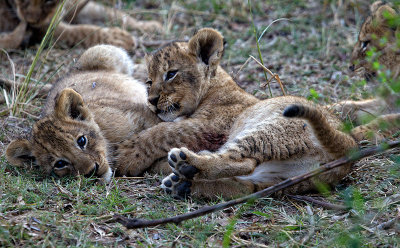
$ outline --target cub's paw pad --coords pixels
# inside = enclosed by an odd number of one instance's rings
[[[174,196],[178,197],[179,198],[187,198],[191,193],[191,189],[192,183],[189,181],[183,181],[178,184],[177,184],[174,192]]]
[[[171,174],[162,180],[161,186],[167,194],[170,194],[179,199],[184,198],[190,195],[191,191],[190,187],[191,187],[192,183],[190,181],[182,180],[179,176],[174,173],[171,173]]]
[[[197,168],[187,163],[186,158],[187,160],[187,156],[185,152],[180,149],[176,148],[174,148],[169,152],[168,157],[168,162],[172,169],[176,174],[188,179],[192,180],[196,173],[200,172]]]

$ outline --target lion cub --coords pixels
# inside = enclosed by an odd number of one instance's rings
[[[351,56],[351,64],[349,68],[352,71],[366,70],[365,71],[364,75],[368,78],[372,76],[375,72],[371,62],[367,60],[367,52],[374,48],[378,54],[377,61],[387,69],[391,71],[391,76],[397,79],[400,75],[400,47],[398,42],[398,38],[400,34],[399,26],[398,22],[390,23],[392,22],[386,18],[390,17],[394,18],[398,15],[394,9],[389,4],[382,1],[377,1],[372,4],[370,8],[371,14],[366,19],[362,25],[358,36],[358,40],[353,49]]]
[[[366,19],[362,25],[358,36],[358,40],[353,49],[351,56],[351,64],[349,69],[354,72],[363,72],[365,77],[368,79],[375,75],[376,71],[373,67],[373,63],[367,59],[367,52],[376,49],[377,61],[386,69],[390,70],[391,77],[396,80],[400,75],[400,46],[398,42],[400,35],[398,22],[391,23],[388,17],[394,18],[398,15],[391,5],[382,1],[376,1],[370,7],[371,14]],[[343,101],[333,105],[334,108],[344,116],[349,117],[354,123],[358,123],[364,119],[369,119],[379,117],[378,119],[367,125],[358,127],[353,131],[357,133],[357,139],[365,139],[370,135],[369,129],[377,131],[373,133],[374,139],[380,140],[396,132],[400,129],[400,109],[398,105],[399,98],[398,94],[391,92],[383,98],[377,98],[360,101]]]
[[[126,52],[119,48],[109,45],[99,45],[87,50],[81,57],[77,63],[77,67],[71,71],[68,75],[57,82],[49,93],[46,104],[43,109],[42,118],[34,125],[29,139],[18,139],[9,144],[6,151],[6,158],[13,165],[20,166],[26,163],[33,163],[39,166],[47,174],[53,173],[59,176],[72,175],[83,175],[100,177],[105,181],[109,181],[112,175],[112,168],[113,160],[118,152],[112,148],[117,143],[140,131],[156,124],[160,121],[146,106],[147,93],[145,85],[132,78],[133,64]]]
[[[117,20],[130,29],[138,29],[146,31],[151,31],[155,29],[161,29],[161,24],[155,21],[141,22],[120,11],[112,9],[88,0],[67,0],[64,5],[63,9],[62,20],[57,26],[54,32],[54,39],[59,41],[59,43],[72,47],[78,44],[88,47],[98,44],[104,43],[122,47],[128,50],[132,50],[135,46],[135,40],[129,33],[119,28],[103,28],[92,24],[109,20]],[[0,14],[2,19],[0,23],[0,48],[16,48],[40,42],[42,39],[59,5],[63,1],[57,0],[0,0]]]
[[[219,65],[223,52],[223,37],[218,31],[208,28],[199,30],[188,42],[173,42],[148,55],[147,60],[149,76],[149,104],[153,111],[164,121],[124,141],[118,146],[120,151],[116,164],[120,173],[137,176],[156,160],[168,154],[168,161],[174,172],[163,180],[162,187],[168,192],[178,196],[184,196],[190,193],[198,196],[213,197],[219,195],[230,197],[250,193],[273,184],[280,180],[304,173],[343,155],[357,145],[352,137],[338,130],[342,123],[327,110],[300,97],[279,97],[262,101],[243,91]],[[350,171],[350,164],[320,176],[320,181],[330,184],[334,184]],[[300,192],[314,188],[314,184],[309,182],[297,187],[294,191]],[[283,116],[300,117],[291,119]]]

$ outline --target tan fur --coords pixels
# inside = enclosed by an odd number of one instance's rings
[[[379,64],[383,65],[385,70],[390,70],[393,78],[396,78],[400,76],[400,56],[399,47],[396,40],[396,35],[398,36],[400,31],[399,26],[391,26],[383,15],[386,13],[392,16],[398,15],[394,9],[388,4],[381,1],[377,1],[371,5],[371,14],[366,19],[362,25],[358,38],[358,40],[353,49],[351,56],[351,64],[350,69],[353,71],[357,71],[364,70],[364,73],[367,78],[374,74],[375,70],[372,66],[371,62],[367,60],[366,52],[375,47],[378,55],[377,60]],[[381,42],[384,37],[387,41],[384,45]]]
[[[149,76],[149,106],[165,121],[136,135],[119,145],[120,154],[117,160],[118,171],[130,175],[137,175],[141,173],[156,160],[169,154],[169,163],[175,172],[163,180],[163,187],[169,192],[181,196],[190,192],[199,196],[213,197],[220,195],[227,197],[250,193],[275,183],[280,180],[306,172],[324,163],[343,155],[357,145],[350,136],[339,131],[340,121],[322,107],[314,105],[300,97],[280,97],[261,101],[240,89],[230,76],[219,65],[223,52],[223,37],[216,30],[204,28],[194,35],[188,43],[174,42],[154,52],[147,57]],[[351,169],[349,165],[320,177],[321,181],[333,185]],[[285,108],[294,104],[303,110],[299,116],[308,120],[288,119],[282,115]],[[298,192],[314,188],[314,184],[308,182],[293,189]]]
[[[399,135],[400,127],[400,114],[396,113],[390,114],[380,116],[367,124],[355,127],[351,132],[351,134],[355,139],[359,141],[364,140],[368,140],[376,142],[379,142],[392,136],[395,134]]]
[[[160,29],[161,25],[156,21],[142,22],[138,21],[121,11],[112,9],[88,0],[66,0],[63,10],[63,19],[56,28],[54,32],[54,38],[58,43],[66,45],[70,47],[77,45],[88,47],[98,44],[104,43],[122,47],[127,50],[132,50],[135,46],[135,39],[127,32],[117,27],[107,28],[94,25],[92,24],[103,23],[108,20],[115,20],[121,23],[125,27],[129,29],[137,29],[145,31],[152,31],[156,29]],[[0,3],[0,13],[2,17],[0,24],[0,48],[16,48],[41,41],[61,0],[48,1],[42,0],[2,0]]]
[[[146,106],[147,93],[145,85],[137,81],[128,74],[132,72],[132,62],[124,50],[108,45],[98,45],[86,51],[77,63],[77,68],[73,70],[64,78],[57,82],[50,92],[46,104],[43,109],[42,118],[34,125],[29,139],[19,139],[13,142],[7,147],[6,154],[7,159],[12,165],[20,166],[26,163],[33,163],[39,166],[47,174],[54,172],[57,176],[72,175],[92,175],[100,177],[107,181],[111,179],[111,169],[114,156],[118,151],[113,146],[130,136],[159,122],[159,120]],[[65,161],[67,165],[62,168],[56,168],[57,162],[59,160]],[[84,147],[79,147],[78,139],[83,136],[86,140]],[[102,61],[102,66],[98,66],[98,61]]]

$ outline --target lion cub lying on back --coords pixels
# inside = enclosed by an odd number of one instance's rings
[[[122,174],[138,175],[159,158],[166,156],[168,152],[168,161],[174,172],[162,181],[162,187],[168,192],[178,196],[184,196],[190,193],[198,196],[213,197],[219,195],[230,197],[247,194],[271,185],[280,180],[304,173],[341,156],[357,145],[354,139],[349,135],[339,131],[341,122],[323,107],[311,103],[304,98],[288,96],[275,98],[262,101],[243,91],[219,65],[223,52],[223,38],[220,33],[212,29],[207,28],[199,30],[188,42],[174,42],[157,50],[147,57],[149,77],[149,103],[154,112],[164,121],[124,141],[118,146],[120,151],[116,164]],[[319,180],[325,183],[334,184],[350,171],[350,164],[320,176]],[[315,184],[307,182],[292,189],[297,192],[313,189]],[[300,117],[291,119],[287,117]]]
[[[33,163],[39,166],[47,174],[54,173],[59,176],[70,175],[84,175],[101,177],[104,181],[109,181],[112,174],[111,166],[118,151],[113,150],[113,145],[140,131],[156,124],[160,121],[146,106],[147,93],[145,85],[132,78],[133,64],[126,52],[121,49],[108,45],[99,45],[87,50],[81,57],[77,63],[77,68],[72,70],[67,76],[56,83],[48,95],[47,102],[43,109],[42,118],[34,124],[30,138],[14,140],[7,148],[6,153],[7,160],[13,165],[20,166],[26,163]]]

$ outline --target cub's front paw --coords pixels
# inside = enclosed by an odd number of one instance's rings
[[[168,162],[174,172],[179,176],[185,179],[187,179],[192,180],[196,173],[200,172],[197,168],[189,164],[187,161],[190,152],[188,149],[184,148],[179,149],[177,148],[173,148],[168,154]]]
[[[129,33],[119,28],[113,27],[115,28],[106,28],[102,30],[103,36],[102,43],[110,44],[116,46],[121,47],[128,51],[132,51],[136,46],[136,42],[133,36]]]
[[[191,181],[188,181],[181,178],[176,174],[175,173],[171,173],[170,175],[163,179],[161,184],[161,188],[163,188],[165,192],[174,196],[175,197],[180,199],[185,198],[189,196],[191,192],[190,188],[192,185]]]

